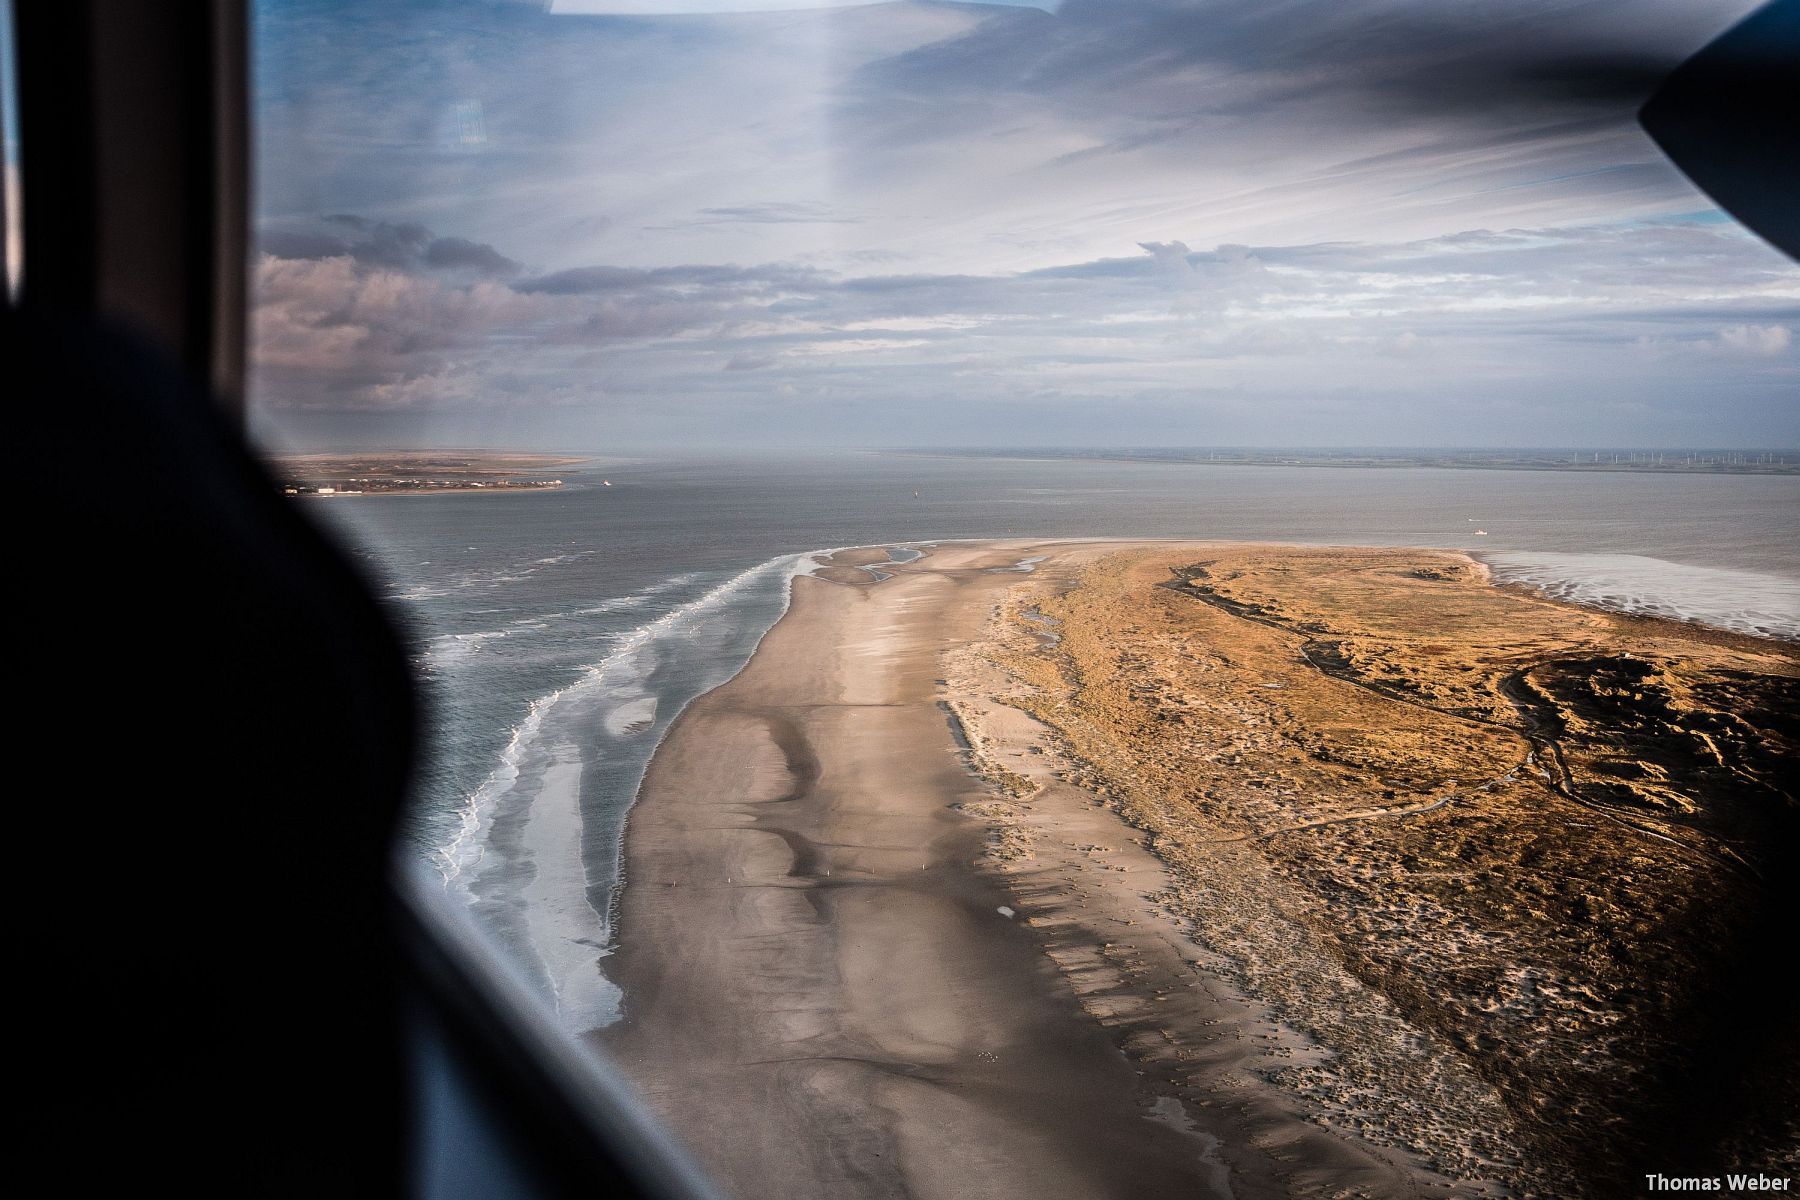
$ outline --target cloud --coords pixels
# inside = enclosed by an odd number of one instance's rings
[[[273,401],[296,408],[470,410],[654,400],[713,405],[718,418],[824,389],[863,409],[953,394],[972,411],[1029,403],[1050,410],[1136,401],[1170,404],[1209,388],[1268,397],[1271,428],[1299,411],[1297,397],[1354,383],[1360,395],[1388,397],[1362,426],[1372,437],[1391,411],[1414,411],[1427,393],[1448,409],[1499,396],[1630,388],[1647,397],[1691,394],[1698,358],[1645,355],[1645,349],[1702,344],[1777,368],[1800,310],[1800,273],[1732,225],[1679,220],[1460,232],[1416,241],[1193,248],[1175,238],[1141,245],[1132,254],[1015,273],[857,276],[792,264],[696,264],[650,269],[598,264],[502,282],[372,266],[346,255],[308,260],[265,256],[257,272],[256,349]]]
[[[809,284],[817,280],[818,274],[803,268],[784,266],[739,267],[734,265],[689,265],[647,269],[602,265],[573,268],[527,279],[517,284],[519,291],[567,295],[597,294],[632,291],[649,287],[676,289],[699,287],[715,290],[726,289],[741,293],[762,293]]]
[[[492,276],[510,276],[518,273],[521,268],[519,264],[501,254],[491,246],[461,238],[436,238],[426,245],[423,256],[425,265],[442,270],[470,269],[480,274]]]
[[[280,227],[259,232],[260,254],[253,276],[252,353],[264,399],[274,407],[355,409],[476,407],[538,399],[548,404],[568,386],[571,373],[595,365],[580,356],[626,343],[638,344],[765,320],[770,309],[802,288],[813,298],[826,286],[819,273],[801,267],[700,264],[651,269],[596,265],[518,279],[515,261],[484,244],[455,236],[441,237],[416,224],[395,224],[338,214],[324,224],[353,232],[355,241]],[[506,391],[488,386],[504,372]]]
[[[1188,246],[1179,240],[1166,243],[1158,242],[1140,242],[1139,247],[1149,254],[1157,270],[1164,275],[1184,280],[1195,273]]]
[[[1730,351],[1759,356],[1770,357],[1783,354],[1790,348],[1792,335],[1788,327],[1779,325],[1757,325],[1745,324],[1726,328],[1720,331],[1717,344]]]
[[[1404,330],[1398,334],[1379,343],[1381,352],[1398,357],[1412,357],[1421,353],[1428,343],[1411,330]]]
[[[281,258],[316,260],[346,256],[361,265],[408,269],[426,268],[500,278],[518,274],[521,265],[487,245],[459,237],[437,237],[420,224],[373,221],[349,214],[336,214],[314,221],[291,221],[268,225],[257,232],[258,249]]]
[[[861,218],[837,212],[827,205],[814,202],[764,202],[760,203],[703,208],[689,221],[672,223],[665,228],[699,225],[759,224],[766,225],[789,224],[857,224]]]
[[[553,316],[541,303],[494,280],[459,281],[430,274],[368,265],[349,254],[315,258],[286,258],[264,253],[254,266],[250,354],[274,402],[301,405],[324,402],[347,408],[382,404],[397,383],[437,374],[460,355],[480,355],[491,337],[506,330],[522,330]]]

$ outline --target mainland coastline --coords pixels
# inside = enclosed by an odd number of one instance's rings
[[[607,972],[625,989],[624,1020],[599,1037],[708,1168],[738,1194],[810,1196],[1607,1195],[1606,1178],[1669,1116],[1628,1100],[1660,1085],[1702,1082],[1681,1022],[1719,997],[1652,981],[1708,979],[1765,897],[1770,857],[1791,833],[1793,799],[1775,783],[1800,668],[1794,646],[1585,609],[1490,585],[1481,564],[1455,552],[1182,543],[1011,541],[936,545],[906,564],[880,551],[843,551],[793,586],[791,605],[738,677],[691,704],[656,752],[627,825],[618,943]],[[1752,1152],[1796,1136],[1778,1114],[1741,1113],[1714,1132]],[[1768,1056],[1772,1096],[1793,1066],[1777,1046]]]

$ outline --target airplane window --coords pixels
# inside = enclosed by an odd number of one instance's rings
[[[254,151],[250,426],[289,500],[341,534],[406,632],[427,705],[427,745],[406,824],[409,853],[519,971],[556,1021],[611,1062],[731,1196],[1624,1195],[1648,1177],[1783,1179],[1800,1153],[1795,1062],[1758,944],[1795,828],[1793,710],[1799,690],[1800,269],[1691,185],[1634,121],[1664,75],[1757,7],[1748,0],[1437,4],[1419,0],[1040,0],[870,3],[743,0],[257,0],[253,7]]]

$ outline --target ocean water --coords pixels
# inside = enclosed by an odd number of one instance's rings
[[[558,491],[475,495],[337,497],[300,501],[343,534],[410,635],[428,699],[428,744],[409,820],[409,838],[536,980],[573,1028],[597,1028],[615,1016],[619,997],[605,975],[624,819],[653,748],[686,703],[734,674],[784,608],[790,581],[820,548],[995,536],[1208,538],[1465,548],[1480,553],[1497,574],[1569,599],[1800,639],[1800,478],[1309,468],[843,455],[723,461],[596,461]]]

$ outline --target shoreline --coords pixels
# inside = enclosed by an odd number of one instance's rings
[[[797,577],[788,608],[737,676],[689,705],[659,745],[626,823],[616,945],[607,973],[624,990],[623,1020],[595,1036],[636,1081],[648,1101],[730,1189],[751,1196],[1257,1196],[1348,1186],[1372,1193],[1496,1194],[1435,1174],[1409,1155],[1324,1126],[1287,1091],[1259,1077],[1310,1051],[1233,986],[1172,918],[1151,913],[1157,859],[1120,817],[1071,794],[1058,810],[1065,834],[1109,847],[1102,865],[1083,852],[1022,879],[999,870],[990,856],[992,790],[975,773],[946,716],[944,652],[973,644],[1008,591],[1119,549],[1187,543],[1021,541],[934,544],[921,561],[885,564],[883,581]],[[1115,927],[1140,940],[1155,924],[1155,945],[1124,951]],[[1144,987],[1151,957],[1166,984]],[[1049,551],[1028,575],[1018,563]]]

